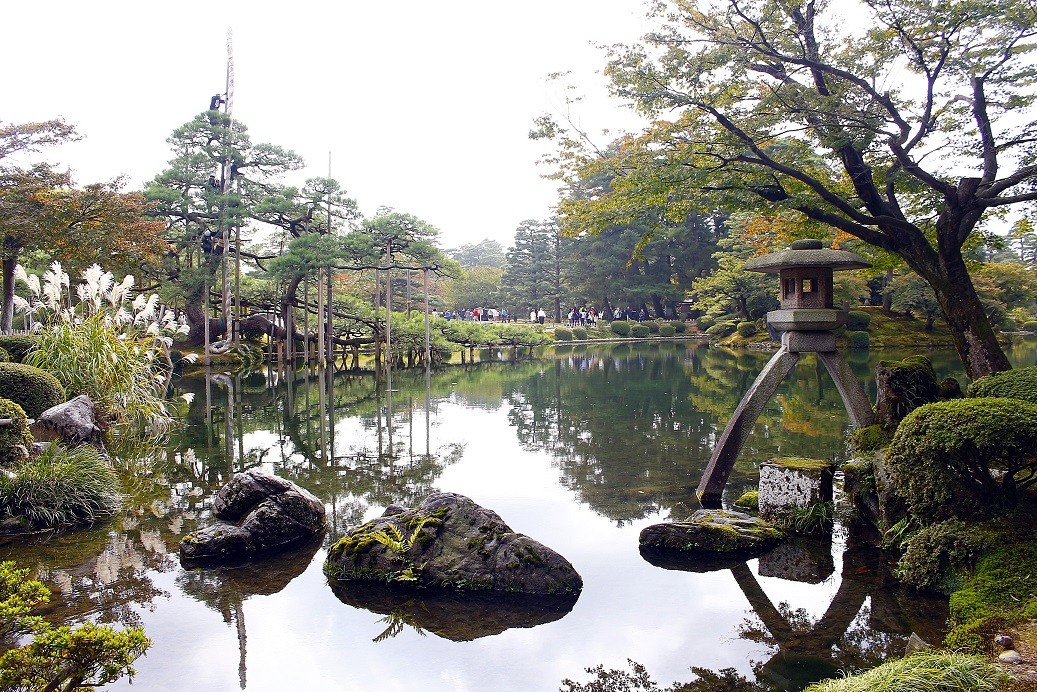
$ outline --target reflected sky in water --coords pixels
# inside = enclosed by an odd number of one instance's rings
[[[873,664],[901,647],[911,630],[936,639],[947,613],[940,602],[923,602],[889,587],[886,559],[873,551],[849,549],[846,531],[838,532],[815,584],[778,578],[787,563],[761,568],[759,561],[706,574],[650,564],[638,552],[638,533],[648,524],[686,516],[697,507],[693,491],[723,424],[769,354],[732,353],[692,343],[561,349],[535,361],[484,363],[432,373],[395,373],[391,389],[368,374],[336,373],[331,382],[314,376],[259,373],[243,378],[184,377],[176,391],[195,393],[186,428],[151,459],[121,462],[131,497],[123,514],[105,526],[0,548],[0,557],[36,568],[55,590],[52,619],[143,625],[154,643],[132,686],[125,680],[109,689],[184,690],[555,690],[563,678],[587,681],[586,667],[624,668],[628,658],[642,663],[661,685],[693,679],[689,667],[732,668],[775,689],[801,689],[795,671],[829,671]],[[413,611],[377,612],[341,602],[320,570],[329,545],[349,527],[380,514],[389,502],[413,504],[435,489],[461,493],[498,513],[514,530],[528,535],[566,556],[584,578],[585,590],[565,617],[466,641],[452,641],[424,629]],[[180,536],[208,522],[211,496],[234,472],[256,466],[297,481],[327,503],[331,525],[324,543],[251,571],[183,570],[175,553]],[[822,369],[806,357],[764,412],[735,469],[726,502],[754,483],[759,462],[778,454],[842,458],[846,419],[838,394]],[[860,377],[870,381],[875,360],[908,354],[877,353],[847,357]],[[933,353],[937,373],[961,377],[951,354]],[[1032,364],[1032,349],[1012,351],[1017,364]],[[845,605],[825,616],[833,597]]]

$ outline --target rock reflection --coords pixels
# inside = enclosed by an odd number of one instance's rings
[[[398,635],[406,625],[422,634],[428,632],[453,641],[469,641],[498,634],[512,628],[530,628],[558,620],[570,612],[579,596],[547,596],[456,593],[451,591],[421,591],[393,588],[382,585],[353,582],[332,582],[331,587],[334,594],[345,604],[387,616],[380,621],[387,623],[385,630],[373,639],[379,641]]]
[[[771,659],[754,665],[757,680],[777,690],[798,690],[822,678],[835,676],[838,672],[867,669],[901,652],[907,638],[913,631],[928,641],[940,641],[944,637],[937,623],[944,622],[947,608],[945,600],[925,596],[897,585],[887,572],[881,551],[871,548],[851,548],[844,551],[838,589],[824,613],[816,621],[804,609],[792,610],[787,603],[773,603],[746,562],[733,555],[709,560],[674,552],[642,550],[642,556],[653,565],[667,569],[701,573],[728,568],[752,609],[751,617],[740,627],[740,637],[768,645],[772,650]],[[823,582],[833,573],[834,566],[828,542],[817,539],[799,539],[784,544],[759,559],[759,575],[816,584]]]

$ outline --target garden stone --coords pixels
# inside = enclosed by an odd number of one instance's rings
[[[236,475],[214,496],[213,515],[219,522],[204,529],[185,536],[180,543],[181,560],[233,559],[266,553],[296,545],[316,535],[326,527],[325,508],[322,502],[304,489],[285,479],[255,470],[251,470]]]
[[[832,544],[830,538],[819,538],[800,536],[795,536],[781,543],[759,558],[758,569],[759,576],[774,577],[786,580],[819,585],[834,573],[835,567],[832,551]]]
[[[1010,664],[1019,664],[1023,662],[1021,655],[1015,650],[1010,649],[1004,651],[999,654],[998,658],[1000,662]]]
[[[780,530],[760,518],[738,512],[722,510],[698,510],[689,520],[651,525],[641,531],[639,541],[642,548],[682,551],[696,551],[709,554],[724,553],[735,553],[743,556],[750,553],[759,554],[773,547],[784,536]]]
[[[41,413],[29,429],[37,441],[48,441],[59,440],[68,445],[87,443],[97,445],[101,445],[102,433],[96,422],[94,402],[87,395],[83,394],[72,399],[54,406]]]
[[[563,556],[523,534],[514,532],[497,514],[456,493],[437,493],[429,496],[414,508],[391,507],[379,518],[350,530],[330,549],[325,571],[332,580],[386,583],[448,588],[456,590],[534,594],[578,594],[583,588],[582,578]]]
[[[832,501],[834,468],[832,462],[825,460],[797,458],[776,458],[761,464],[759,486],[759,507],[761,516],[766,519],[771,519],[798,508],[807,508],[820,503]]]

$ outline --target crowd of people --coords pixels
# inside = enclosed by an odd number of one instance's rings
[[[604,314],[592,306],[581,305],[572,307],[565,316],[570,327],[581,326],[596,326],[600,319],[625,320],[643,322],[650,317],[644,308],[636,309],[632,307],[616,308],[610,314]],[[474,308],[448,309],[440,313],[436,312],[432,313],[448,320],[458,320],[488,322],[516,322],[520,318],[506,308],[488,308],[479,306]],[[529,323],[534,324],[545,324],[548,313],[540,307],[529,311]]]

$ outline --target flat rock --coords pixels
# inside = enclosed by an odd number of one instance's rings
[[[217,523],[186,536],[180,542],[181,561],[241,559],[286,548],[304,542],[324,530],[326,523],[324,505],[320,500],[304,489],[285,479],[255,470],[237,474],[215,495],[213,507]]]
[[[698,510],[689,520],[650,525],[642,530],[639,541],[641,546],[656,549],[710,553],[759,554],[773,547],[784,535],[780,530],[760,518],[743,513],[726,510]]]
[[[582,578],[563,556],[529,537],[515,532],[495,513],[456,493],[435,493],[413,508],[391,507],[379,518],[350,530],[331,548],[325,567],[326,575],[339,582],[356,581],[473,591],[533,594],[578,594],[583,588]]]

